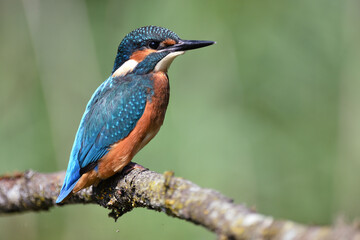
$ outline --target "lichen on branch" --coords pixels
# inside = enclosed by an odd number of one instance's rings
[[[236,204],[230,199],[216,191],[211,189],[202,188],[195,184],[182,178],[174,177],[173,172],[167,172],[161,174],[148,170],[135,169],[126,173],[120,173],[102,182],[98,185],[82,190],[67,200],[63,205],[82,203],[83,204],[98,204],[110,210],[109,216],[116,219],[135,208],[140,207],[163,212],[168,215],[200,225],[217,234],[219,239],[360,239],[360,232],[356,227],[343,224],[337,224],[333,227],[319,226],[308,226],[289,221],[276,220],[272,217],[262,215],[240,204]],[[56,206],[55,201],[60,190],[65,174],[64,172],[51,173],[47,174],[30,171],[0,177],[0,215],[18,212],[46,210]]]

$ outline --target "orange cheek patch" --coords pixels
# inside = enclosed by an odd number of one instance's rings
[[[172,45],[174,45],[176,43],[175,40],[171,39],[167,39],[162,42],[162,43],[167,46]]]
[[[131,55],[130,59],[132,59],[138,62],[140,62],[144,60],[148,55],[154,52],[156,52],[156,50],[150,49],[146,49],[144,50],[140,50],[136,51]]]

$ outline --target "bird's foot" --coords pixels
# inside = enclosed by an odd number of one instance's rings
[[[137,169],[141,171],[148,170],[148,168],[146,168],[141,165],[134,162],[131,162],[125,166],[122,171],[122,173],[126,175],[127,174],[131,172],[132,170]]]

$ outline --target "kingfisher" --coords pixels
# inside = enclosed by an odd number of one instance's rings
[[[163,123],[169,99],[169,83],[167,71],[174,58],[182,54],[186,51],[211,45],[216,42],[211,41],[183,40],[175,33],[165,28],[154,26],[145,26],[137,29],[126,35],[119,45],[111,74],[96,90],[89,101],[81,120],[73,145],[64,181],[56,203],[62,203],[72,195],[84,188],[95,185],[119,172],[130,163],[136,153],[144,147],[157,133]]]

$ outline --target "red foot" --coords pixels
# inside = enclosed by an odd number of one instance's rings
[[[143,167],[144,166],[138,164],[134,162],[131,162],[123,168],[122,173],[126,175],[127,174],[131,172],[132,170],[137,169],[142,171],[147,170],[148,170],[147,168]]]

